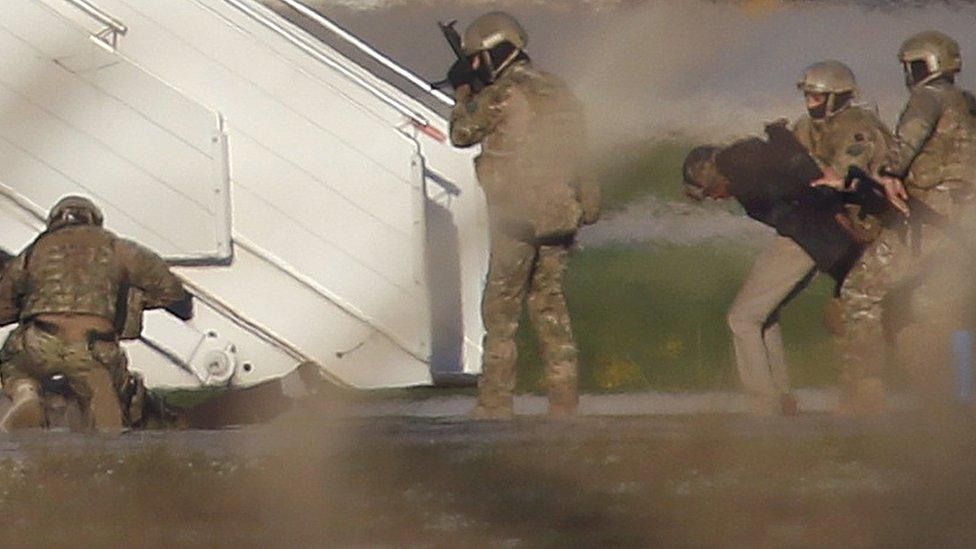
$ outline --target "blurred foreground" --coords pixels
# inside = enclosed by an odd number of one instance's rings
[[[456,418],[343,417],[328,406],[307,404],[271,424],[234,430],[130,433],[116,440],[85,439],[62,433],[0,440],[0,504],[5,511],[0,541],[4,546],[53,544],[154,546],[309,545],[558,546],[624,545],[789,546],[963,546],[976,539],[976,524],[971,519],[976,496],[976,432],[971,417],[924,419],[901,412],[874,423],[840,422],[818,414],[792,419],[751,420],[737,415],[590,417],[559,424],[528,416],[503,424],[467,422]]]

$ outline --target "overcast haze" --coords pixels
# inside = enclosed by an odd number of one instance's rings
[[[461,28],[479,14],[492,9],[506,9],[522,20],[530,36],[529,50],[540,67],[562,75],[586,102],[596,140],[603,143],[661,135],[670,131],[712,136],[757,131],[763,120],[784,116],[794,119],[803,109],[794,85],[804,66],[821,59],[836,58],[853,67],[863,87],[862,101],[877,104],[886,122],[893,123],[906,96],[896,55],[900,43],[912,33],[931,28],[942,30],[962,42],[964,60],[976,59],[976,5],[940,3],[921,8],[910,2],[802,2],[786,4],[761,0],[734,4],[690,1],[650,2],[544,2],[320,0],[309,3],[429,80],[440,80],[453,57],[437,30],[435,21],[459,19]],[[976,71],[963,72],[962,84],[976,88]]]

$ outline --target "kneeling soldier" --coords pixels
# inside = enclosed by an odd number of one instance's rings
[[[44,426],[45,418],[40,392],[41,382],[56,375],[63,375],[80,406],[88,429],[104,432],[121,431],[123,418],[118,391],[128,379],[125,356],[119,345],[119,334],[130,288],[142,290],[145,308],[165,307],[185,300],[186,294],[181,282],[170,270],[162,258],[146,248],[102,228],[103,216],[97,207],[85,197],[69,196],[58,202],[49,214],[46,230],[7,265],[0,283],[0,324],[21,323],[9,337],[0,352],[0,377],[4,391],[14,402],[0,422],[3,431]]]

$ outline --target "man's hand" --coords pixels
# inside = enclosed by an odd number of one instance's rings
[[[881,176],[879,180],[884,189],[886,197],[890,203],[904,215],[907,217],[911,214],[907,203],[909,196],[901,180],[890,176]]]
[[[184,296],[179,300],[172,303],[165,307],[165,310],[183,321],[190,321],[194,316],[193,296],[188,292],[184,292]]]
[[[838,175],[836,171],[829,167],[823,168],[824,175],[820,178],[811,182],[810,185],[813,187],[817,187],[824,186],[832,188],[839,191],[845,190],[845,180]]]

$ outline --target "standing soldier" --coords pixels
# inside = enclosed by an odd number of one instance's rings
[[[839,219],[866,249],[841,286],[837,305],[841,321],[830,324],[836,334],[841,358],[841,401],[835,412],[841,415],[874,415],[883,411],[885,398],[882,374],[886,347],[881,319],[881,304],[887,289],[885,278],[892,250],[877,238],[881,231],[881,221],[873,216],[864,215],[859,206],[851,203],[847,215]],[[846,65],[837,61],[830,60],[807,66],[797,86],[804,94],[808,113],[795,124],[794,132],[828,176],[822,183],[842,187],[844,177],[852,165],[867,173],[877,176],[892,142],[892,135],[873,111],[851,104],[858,91],[854,74]]]
[[[896,334],[896,349],[921,390],[929,391],[935,402],[945,399],[949,389],[948,367],[951,363],[951,333],[968,328],[972,320],[968,311],[972,306],[973,229],[976,224],[976,120],[973,97],[955,84],[955,75],[962,69],[959,44],[950,37],[937,31],[925,31],[904,41],[899,54],[911,96],[898,121],[895,143],[883,168],[887,186],[904,186],[901,190],[929,211],[929,215],[912,214],[906,248],[895,256],[894,273],[898,278],[895,295],[906,296],[901,306],[891,310],[907,310],[906,320]]]
[[[459,148],[482,144],[481,153],[475,161],[476,172],[487,199],[491,241],[489,274],[481,308],[485,327],[483,374],[479,382],[479,398],[471,417],[482,419],[511,418],[517,354],[515,336],[526,295],[530,318],[541,344],[548,383],[549,415],[559,417],[575,414],[578,402],[577,378],[578,356],[562,286],[571,248],[580,224],[596,222],[599,206],[599,192],[593,184],[582,184],[581,160],[585,137],[580,104],[560,79],[534,68],[524,50],[528,38],[519,23],[505,12],[492,12],[478,18],[467,28],[463,40],[463,57],[449,75],[456,92],[456,104],[451,116],[451,142]]]
[[[144,309],[166,307],[186,300],[183,285],[158,255],[135,243],[118,237],[102,227],[103,217],[98,208],[86,198],[71,195],[58,202],[48,216],[47,229],[7,265],[0,283],[0,324],[21,323],[9,337],[0,352],[0,375],[4,391],[14,402],[0,422],[0,429],[7,431],[44,425],[45,415],[39,392],[42,380],[62,374],[78,401],[89,429],[104,432],[119,432],[123,420],[119,392],[128,377],[125,356],[118,342],[124,319],[130,288],[141,290]]]

